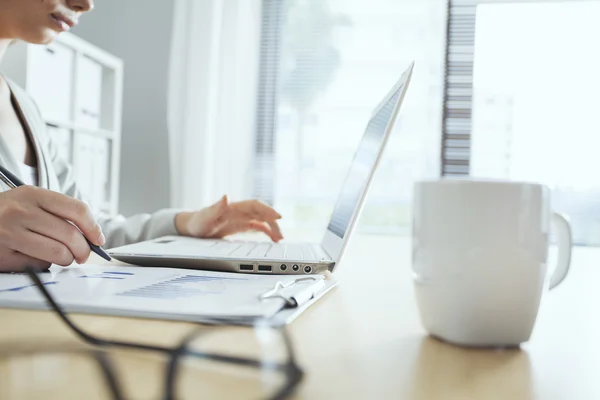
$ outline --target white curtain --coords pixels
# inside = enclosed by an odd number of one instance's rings
[[[228,194],[232,200],[244,198],[251,194],[259,55],[261,16],[261,0],[176,0],[174,16],[169,78],[169,104],[168,117],[171,175],[171,207],[196,208],[210,204],[224,194]]]

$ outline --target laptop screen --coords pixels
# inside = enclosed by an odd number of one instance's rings
[[[400,85],[389,99],[370,120],[367,126],[351,165],[349,172],[343,185],[329,224],[328,229],[336,235],[343,239],[347,231],[354,211],[360,200],[361,195],[365,188],[368,182],[370,173],[374,167],[382,144],[385,136],[386,129],[393,113],[397,102],[403,89],[404,85]]]

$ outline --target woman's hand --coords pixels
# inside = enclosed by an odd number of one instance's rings
[[[103,246],[105,239],[88,206],[83,202],[62,194],[32,186],[24,186],[0,193],[0,272],[18,272],[29,266],[46,269],[53,263],[68,267],[73,261],[84,263],[90,255],[90,248],[81,232],[94,244]]]
[[[264,233],[276,242],[284,238],[276,221],[282,216],[269,206],[257,200],[229,203],[225,195],[220,201],[211,206],[195,212],[183,212],[177,215],[175,219],[176,228],[181,235],[203,238],[221,238],[229,235],[251,231],[259,231]]]

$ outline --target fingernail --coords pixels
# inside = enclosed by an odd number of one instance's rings
[[[282,218],[281,214],[277,213],[276,214],[278,219],[281,219]]]
[[[101,231],[100,236],[100,241],[99,245],[104,245],[106,241],[106,239],[103,233]]]

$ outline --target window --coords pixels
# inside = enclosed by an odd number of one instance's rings
[[[600,122],[597,116],[600,109],[600,58],[597,53],[599,33],[600,1],[561,1],[520,4],[481,4],[477,6],[473,71],[472,134],[470,173],[475,176],[542,182],[553,188],[552,197],[554,210],[570,215],[576,244],[600,245]]]
[[[283,223],[298,228],[326,226],[343,180],[372,111],[412,60],[416,62],[413,78],[399,117],[369,195],[361,220],[360,229],[375,232],[403,232],[410,224],[410,204],[413,180],[439,175],[440,133],[443,98],[443,79],[446,8],[446,0],[415,1],[411,0],[264,0],[256,150],[255,196],[273,204],[285,217]]]
[[[600,0],[517,1],[510,3],[499,0],[372,0],[263,0],[261,72],[256,147],[255,195],[280,209],[291,226],[304,227],[326,224],[348,166],[371,111],[410,60],[416,59],[415,73],[399,119],[372,188],[361,221],[361,229],[379,232],[402,232],[409,224],[412,181],[436,175],[485,177],[543,182],[553,189],[553,208],[570,216],[577,244],[600,245],[600,158],[596,154],[600,144],[600,120],[594,117],[600,109],[600,57],[596,57]]]

